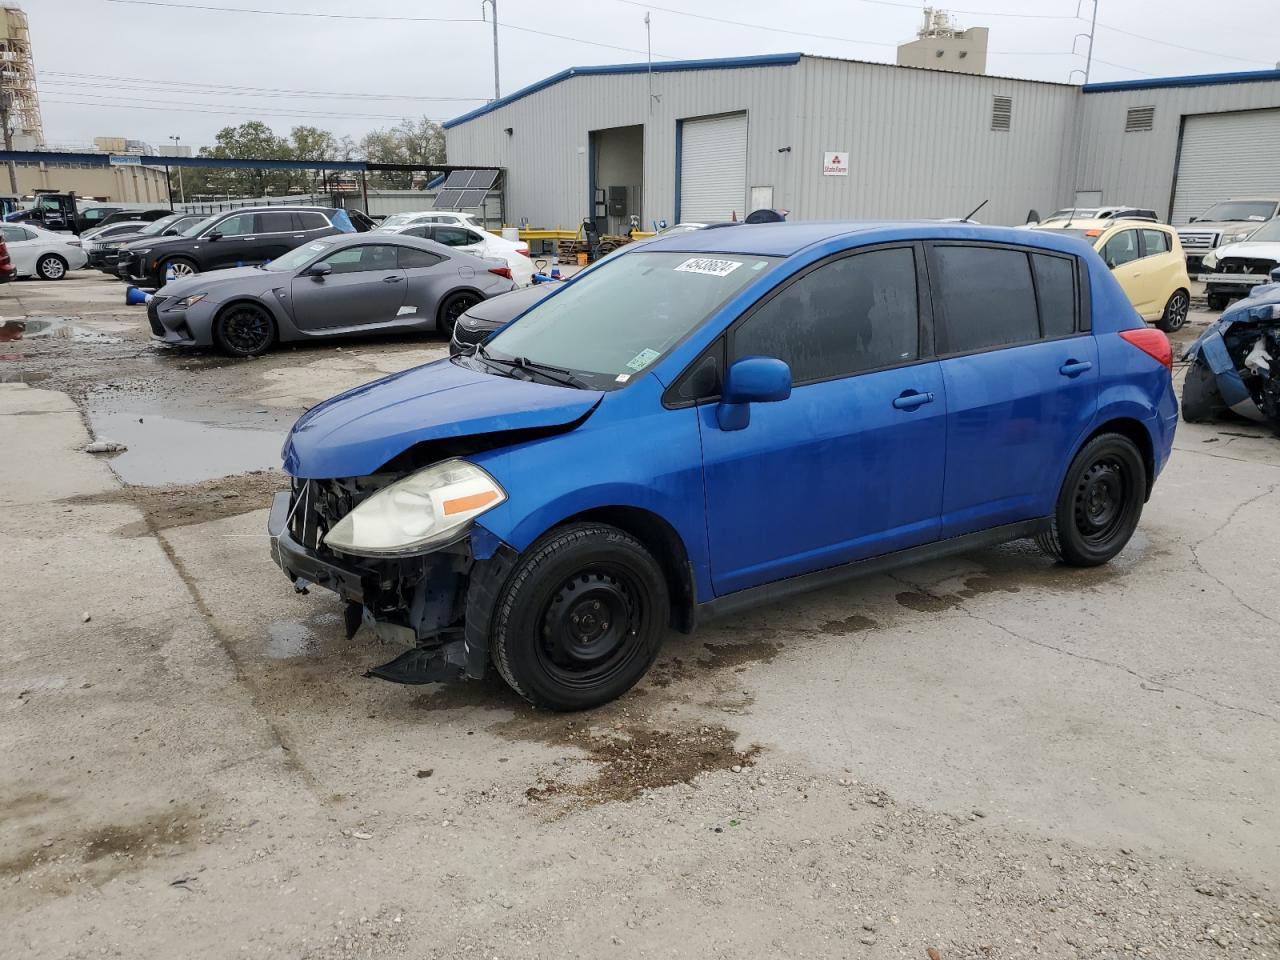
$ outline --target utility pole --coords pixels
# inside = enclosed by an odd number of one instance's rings
[[[8,86],[3,67],[0,64],[0,124],[3,128],[3,142],[5,151],[11,151],[13,147],[11,121],[12,94]],[[7,165],[11,193],[17,196],[19,192],[17,179],[16,166],[13,160],[8,160]]]
[[[492,35],[494,70],[494,100],[500,99],[499,64],[498,20],[496,4],[496,0],[481,0],[482,12],[482,19],[485,19],[485,5],[488,4],[492,13]]]
[[[652,58],[651,47],[651,23],[649,10],[645,12],[644,21],[646,29],[647,61],[648,86],[649,104],[649,112],[651,116],[653,112]]]
[[[180,202],[185,205],[185,193],[183,183],[182,165],[177,165],[179,184]],[[179,157],[179,148],[180,136],[174,135],[167,137],[175,143],[175,158]]]
[[[1074,41],[1083,37],[1088,39],[1088,45],[1086,59],[1086,66],[1083,71],[1073,70],[1072,75],[1076,72],[1083,72],[1085,86],[1090,82],[1094,43],[1096,31],[1099,0],[1090,0],[1092,4],[1092,13],[1089,33],[1078,33],[1073,40],[1073,51],[1074,49]],[[1080,12],[1086,0],[1078,0],[1076,19],[1081,19]]]

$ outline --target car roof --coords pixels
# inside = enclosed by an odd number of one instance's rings
[[[313,205],[271,205],[269,206],[257,206],[237,208],[203,215],[207,217],[248,212],[294,212],[298,211],[319,212],[331,212],[337,209],[332,207]]]
[[[920,221],[836,221],[747,224],[692,231],[668,237],[660,236],[642,245],[645,252],[672,251],[698,253],[733,253],[747,255],[788,257],[817,244],[842,239],[857,240],[859,245],[915,239],[965,240],[981,242],[994,242],[1061,250],[1065,238],[1053,237],[1050,231],[1040,232],[962,222]]]
[[[1173,230],[1168,225],[1149,220],[1137,218],[1078,218],[1078,219],[1058,221],[1038,225],[1034,229],[1049,230],[1088,230],[1092,229],[1103,230],[1108,230],[1121,225],[1163,228],[1167,230]]]

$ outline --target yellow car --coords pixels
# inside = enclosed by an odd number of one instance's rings
[[[1177,231],[1170,226],[1149,221],[1131,220],[1078,220],[1041,226],[1035,229],[1055,230],[1087,240],[1101,256],[1140,315],[1163,331],[1170,332],[1180,329],[1186,322],[1190,305],[1190,281]]]

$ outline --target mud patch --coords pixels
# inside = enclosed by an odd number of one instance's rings
[[[832,635],[841,635],[873,629],[879,626],[878,622],[871,618],[860,614],[855,614],[845,618],[824,622],[818,628],[821,633]]]
[[[989,576],[977,576],[966,578],[964,588],[958,592],[958,596],[967,599],[971,599],[980,595],[995,593],[1008,593],[1012,594],[1021,592],[1021,587],[997,579]]]
[[[930,613],[939,613],[956,608],[961,602],[959,597],[952,595],[944,595],[938,596],[918,590],[900,592],[896,594],[896,600],[900,605],[919,612]]]
[[[714,672],[729,670],[741,672],[752,663],[771,663],[782,649],[781,645],[766,639],[761,639],[735,643],[704,643],[703,648],[708,651],[708,656],[690,661],[676,655],[656,662],[644,680],[645,686],[666,688],[676,683],[694,679],[701,671]],[[773,636],[775,631],[764,631],[769,636]]]
[[[565,799],[570,805],[591,806],[634,799],[645,791],[691,782],[701,774],[747,764],[761,751],[757,744],[741,752],[735,748],[736,733],[721,725],[705,724],[659,728],[651,724],[648,717],[630,717],[622,706],[600,709],[589,721],[553,716],[531,710],[494,726],[493,731],[509,739],[538,742],[553,747],[571,747],[584,752],[586,761],[594,767],[587,780],[542,779],[525,792],[530,800]]]
[[[12,342],[20,340],[45,338],[107,344],[121,343],[121,338],[105,335],[73,324],[65,318],[32,318],[24,320],[7,320],[0,323],[0,342]]]
[[[75,836],[48,838],[37,846],[0,862],[0,877],[17,876],[46,865],[74,869],[80,865],[96,864],[110,876],[116,875],[126,863],[191,845],[196,833],[194,825],[197,814],[185,808],[176,808],[134,824],[103,826]]]
[[[272,496],[286,487],[286,478],[281,474],[260,471],[196,484],[154,487],[128,486],[98,494],[68,498],[62,502],[73,506],[78,505],[126,503],[136,505],[148,519],[128,524],[115,531],[118,535],[129,537],[148,536],[153,531],[222,519],[269,507]]]

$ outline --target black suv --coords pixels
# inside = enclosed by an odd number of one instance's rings
[[[311,240],[331,234],[357,232],[345,210],[331,207],[300,207],[245,208],[215,214],[193,225],[177,237],[139,238],[120,250],[117,272],[121,278],[145,286],[163,286],[170,271],[176,279],[207,271],[232,267],[257,265],[274,259]]]

